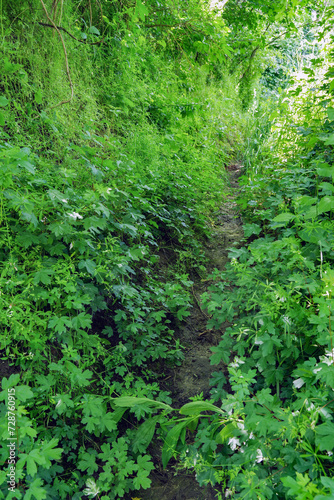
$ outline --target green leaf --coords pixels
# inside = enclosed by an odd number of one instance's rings
[[[13,374],[7,379],[8,378],[3,378],[2,381],[2,389],[5,391],[12,387],[14,387],[16,386],[20,379],[20,374],[18,373],[14,374]]]
[[[42,102],[42,94],[41,89],[40,90],[39,88],[35,94],[35,101],[37,104],[41,104]]]
[[[32,391],[29,386],[26,385],[16,386],[15,394],[19,401],[25,402],[28,399],[30,399],[34,397],[34,393]]]
[[[93,276],[95,274],[96,264],[95,262],[89,259],[85,260],[80,261],[78,266],[80,270],[81,269],[86,268],[87,272]]]
[[[158,415],[148,419],[142,424],[138,427],[133,443],[133,448],[134,452],[140,451],[144,451],[150,443],[153,438],[157,422],[160,419],[160,415]]]
[[[9,101],[5,96],[0,96],[0,107],[6,107],[8,105]]]
[[[327,110],[327,114],[330,121],[333,121],[334,119],[334,108],[330,107],[328,107]]]
[[[35,169],[34,165],[30,162],[26,160],[21,160],[19,163],[19,165],[26,169],[28,171],[33,174],[35,174]]]
[[[41,448],[41,453],[45,460],[45,466],[47,469],[51,467],[51,460],[60,460],[63,450],[62,448],[54,448],[56,447],[58,443],[58,439],[54,438],[47,442],[44,442]]]
[[[334,423],[330,422],[326,422],[316,427],[316,445],[318,445],[319,446],[321,451],[325,450],[327,451],[331,451],[334,447]]]
[[[28,474],[32,476],[36,475],[37,472],[37,468],[36,463],[32,457],[30,456],[28,456],[27,459],[27,470]]]
[[[334,145],[334,134],[331,134],[326,140],[324,144],[327,145]]]
[[[217,413],[220,413],[225,415],[225,412],[216,406],[208,402],[204,401],[193,401],[195,402],[188,403],[182,406],[180,410],[179,409],[180,414],[185,415],[198,415],[203,411],[213,411]]]
[[[323,213],[331,211],[333,208],[334,210],[334,197],[328,196],[324,196],[317,205],[317,210],[319,215]]]
[[[328,488],[331,492],[332,493],[334,493],[334,479],[328,478],[330,477],[321,477],[321,481],[324,487]]]
[[[316,170],[318,174],[318,175],[322,177],[333,177],[334,175],[334,166],[332,167],[330,167],[326,162],[319,167],[318,166]]]
[[[285,212],[287,213],[281,213],[274,218],[273,217],[273,222],[288,222],[296,217],[295,216],[295,215],[289,212]]]
[[[84,452],[81,456],[81,460],[79,460],[77,467],[82,471],[88,470],[87,471],[88,474],[91,475],[98,470],[98,464],[96,464],[96,459],[97,453],[94,449],[90,448],[88,452]]]
[[[88,29],[88,33],[94,34],[96,35],[100,35],[100,31],[94,26],[92,26]]]
[[[32,499],[43,500],[47,498],[47,494],[46,489],[41,487],[43,484],[42,480],[40,478],[36,478],[29,486],[29,487],[24,496],[24,500],[30,500]]]
[[[119,407],[131,408],[137,405],[144,405],[144,404],[150,407],[165,409],[172,411],[172,408],[168,405],[159,401],[155,401],[147,398],[139,398],[132,396],[122,396],[124,397],[114,398],[112,400],[115,405]]]
[[[33,283],[36,285],[41,282],[46,285],[47,285],[51,283],[51,276],[55,273],[54,269],[50,268],[44,268],[34,274]]]
[[[182,430],[187,424],[187,420],[186,420],[179,423],[172,428],[168,433],[165,439],[165,442],[162,451],[162,460],[163,468],[166,468],[167,465],[174,453]]]
[[[216,442],[220,444],[224,444],[229,438],[233,437],[235,429],[237,428],[236,423],[233,422],[226,425],[224,427],[216,436],[215,438]]]

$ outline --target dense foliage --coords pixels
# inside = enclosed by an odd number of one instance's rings
[[[149,488],[154,464],[147,448],[156,433],[162,440],[162,462],[165,467],[173,456],[179,457],[181,466],[195,469],[199,484],[214,483],[219,494],[241,498],[330,498],[333,494],[333,357],[332,322],[333,296],[333,165],[334,124],[332,46],[329,34],[332,17],[331,2],[229,0],[223,9],[208,2],[106,1],[40,0],[13,2],[1,1],[0,103],[1,263],[1,354],[3,374],[0,410],[1,460],[6,466],[0,473],[0,497],[32,499],[122,498],[130,491]],[[211,275],[212,284],[202,300],[211,317],[207,328],[218,329],[228,320],[229,325],[211,359],[213,365],[224,360],[229,373],[213,372],[211,401],[202,401],[200,396],[180,409],[181,417],[175,416],[170,396],[158,386],[164,367],[182,362],[182,347],[174,336],[176,325],[190,314],[192,278],[206,272],[202,241],[209,236],[208,221],[224,195],[226,165],[243,157],[246,169],[238,202],[245,222],[245,247],[232,249],[226,271]],[[16,457],[16,487],[10,491],[7,480],[9,418],[15,421]],[[290,72],[304,66],[306,71],[288,82]]]

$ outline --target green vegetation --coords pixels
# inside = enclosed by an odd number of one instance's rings
[[[334,135],[332,2],[229,0],[213,8],[208,1],[104,0],[24,0],[15,3],[4,0],[0,1],[0,170],[1,196],[0,255],[2,393],[0,407],[1,463],[0,498],[37,499],[123,498],[127,493],[149,488],[154,464],[148,448],[153,439],[161,439],[163,467],[175,456],[180,467],[194,470],[201,486],[210,483],[217,487],[217,498],[268,499],[296,498],[300,500],[333,498],[334,398],[334,300],[333,155]],[[193,279],[207,278],[203,245],[216,210],[225,199],[227,179],[225,167],[234,162],[245,164],[238,201],[244,220],[245,246],[231,249],[227,268],[208,277],[212,282],[201,301],[210,315],[208,329],[220,329],[224,322],[230,322],[211,358],[212,365],[224,361],[228,372],[213,372],[210,401],[197,396],[178,411],[169,394],[159,387],[164,368],[182,363],[184,349],[174,334],[178,325],[191,314]],[[160,259],[165,250],[171,257],[169,267]],[[8,442],[15,448],[15,459],[11,463]],[[8,473],[15,463],[15,487]]]

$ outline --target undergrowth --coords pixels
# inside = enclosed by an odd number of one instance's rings
[[[76,36],[91,43],[104,31],[109,44],[84,46],[66,37],[67,54],[75,92],[73,99],[65,105],[58,106],[69,94],[68,78],[63,68],[64,57],[57,34],[40,19],[43,14],[39,1],[24,19],[20,10],[10,11],[6,3],[1,5],[2,48],[0,57],[3,77],[0,90],[1,278],[1,356],[4,371],[1,396],[1,462],[6,465],[0,473],[0,498],[121,498],[130,491],[150,487],[149,473],[155,467],[147,450],[157,424],[167,418],[155,414],[154,400],[167,409],[171,397],[158,386],[165,367],[180,364],[184,354],[175,333],[176,326],[190,314],[191,303],[189,271],[199,272],[204,260],[202,242],[208,236],[207,217],[222,199],[225,180],[225,166],[235,154],[236,144],[241,141],[244,116],[239,110],[232,77],[226,76],[225,88],[219,87],[214,77],[208,85],[210,71],[186,59],[176,64],[153,38],[137,32],[137,10],[115,10],[112,19],[105,16],[102,27],[98,12],[92,11],[96,26],[84,24],[87,15],[75,1],[64,4],[63,22]],[[152,399],[152,405],[119,406],[117,397]],[[160,263],[161,250],[167,249],[175,266],[167,272]],[[8,461],[8,443],[15,443],[15,462]],[[15,464],[15,481],[8,473]],[[139,15],[144,15],[144,6],[139,1]],[[236,126],[228,130],[231,119]],[[46,72],[44,62],[51,61]]]

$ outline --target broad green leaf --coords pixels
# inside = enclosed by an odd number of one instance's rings
[[[19,401],[25,402],[28,399],[30,399],[34,397],[34,393],[32,391],[29,386],[25,385],[19,385],[21,386],[17,386],[16,389],[15,394]]]
[[[329,191],[334,192],[334,185],[329,183],[330,182],[322,182],[321,184],[320,182],[319,188],[321,188],[326,191]]]
[[[9,101],[5,96],[0,96],[0,107],[6,107],[8,105]]]
[[[150,407],[165,409],[172,411],[172,408],[168,405],[159,401],[155,401],[147,398],[139,398],[132,396],[122,396],[124,397],[114,398],[113,397],[112,401],[116,406],[126,408],[131,408],[137,405],[142,405],[144,404]]]
[[[193,401],[195,402],[188,403],[181,407],[180,411],[179,409],[180,414],[185,415],[199,415],[201,412],[206,411],[212,411],[218,413],[224,414],[225,416],[225,412],[216,406],[208,402],[204,401]]]
[[[330,121],[333,121],[334,119],[334,108],[330,107],[328,107],[327,110],[327,114]]]
[[[27,459],[27,470],[28,474],[32,476],[36,475],[37,472],[37,468],[36,463],[32,457],[30,456],[28,456]]]
[[[93,276],[95,274],[96,264],[95,262],[89,259],[84,260],[80,261],[78,266],[80,270],[81,269],[86,268],[87,272]]]
[[[330,489],[331,493],[334,493],[334,479],[327,477],[320,477],[321,481],[324,486],[325,487],[329,489]]]
[[[334,134],[331,134],[326,140],[324,144],[327,145],[334,145]]]
[[[94,26],[91,26],[88,30],[89,33],[97,35],[100,35],[100,31]]]
[[[295,216],[295,215],[289,212],[284,212],[286,213],[281,213],[274,218],[273,217],[273,222],[288,222],[296,217]]]
[[[181,433],[184,428],[187,424],[187,420],[186,420],[179,423],[172,428],[168,433],[165,439],[165,442],[162,451],[162,460],[163,468],[166,468],[167,465],[174,453]]]
[[[334,209],[334,197],[328,196],[324,196],[317,205],[317,210],[319,215],[323,213],[328,212]]]
[[[154,435],[156,425],[161,415],[158,415],[151,418],[149,418],[141,424],[137,430],[133,443],[134,452],[146,450],[147,447],[150,443]]]
[[[317,168],[316,170],[319,176],[324,177],[333,177],[334,175],[334,166],[332,166],[332,167],[325,163],[318,167]]]
[[[43,483],[42,479],[38,477],[29,485],[29,486],[25,493],[24,498],[24,500],[29,500],[34,499],[43,500],[47,498],[47,494],[46,489],[42,487]]]
[[[226,425],[224,427],[216,436],[215,439],[217,443],[222,444],[226,442],[229,438],[233,437],[235,429],[236,429],[236,423],[233,422]]]
[[[35,101],[37,104],[41,104],[42,102],[42,93],[40,89],[39,88],[35,94]]]
[[[316,427],[316,444],[319,445],[320,450],[323,451],[323,450],[330,451],[334,448],[334,423],[330,422],[326,422]]]
[[[3,390],[7,390],[12,387],[15,387],[19,381],[20,379],[20,374],[18,373],[14,374],[13,374],[7,379],[8,378],[3,378],[2,381],[2,388]]]

